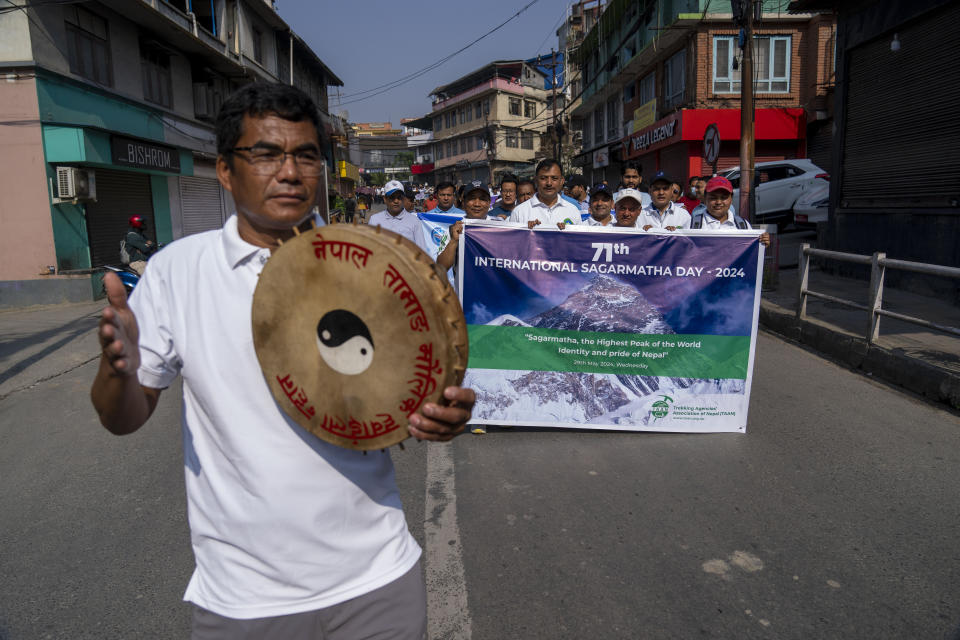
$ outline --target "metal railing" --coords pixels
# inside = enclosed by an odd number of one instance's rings
[[[813,297],[869,312],[869,325],[866,337],[868,343],[874,343],[879,337],[880,317],[884,316],[954,335],[960,337],[960,328],[943,325],[919,318],[883,309],[882,304],[885,270],[890,268],[949,278],[960,279],[960,268],[886,258],[885,252],[876,252],[871,256],[816,249],[811,248],[809,244],[801,244],[799,260],[800,273],[796,317],[801,320],[806,319],[806,306],[808,297]],[[811,256],[850,263],[871,266],[869,301],[867,305],[810,290],[808,284],[810,261]]]

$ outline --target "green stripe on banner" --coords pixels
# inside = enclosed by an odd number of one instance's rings
[[[469,341],[469,368],[486,369],[556,371],[637,375],[707,379],[746,379],[750,342],[750,336],[733,336],[589,332],[512,326],[468,325]]]

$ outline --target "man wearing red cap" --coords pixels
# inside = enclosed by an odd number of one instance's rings
[[[735,231],[739,229],[751,229],[750,224],[744,219],[734,213],[731,207],[732,201],[733,187],[729,180],[723,177],[715,177],[708,181],[705,189],[706,205],[706,212],[698,211],[693,214],[690,229],[705,229],[717,231]],[[770,246],[769,234],[765,232],[758,239],[765,246]]]

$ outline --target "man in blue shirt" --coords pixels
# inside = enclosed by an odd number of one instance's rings
[[[518,203],[517,201],[518,181],[517,177],[508,173],[501,178],[500,189],[500,198],[497,202],[495,207],[489,211],[488,218],[492,219],[505,220],[509,218],[510,214]]]
[[[455,206],[455,185],[451,182],[448,181],[439,183],[435,192],[439,205],[427,213],[442,214],[454,214],[463,215],[464,211]]]

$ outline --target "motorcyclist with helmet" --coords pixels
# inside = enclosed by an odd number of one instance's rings
[[[125,246],[129,259],[128,266],[142,276],[149,256],[156,251],[157,246],[154,242],[147,239],[143,232],[147,228],[143,217],[139,215],[134,215],[129,218],[129,229],[125,238]]]

